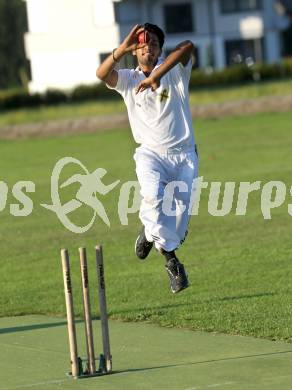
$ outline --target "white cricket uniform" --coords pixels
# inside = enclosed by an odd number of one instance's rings
[[[192,66],[192,60],[185,66],[179,63],[161,78],[159,87],[155,92],[149,88],[142,92],[135,93],[136,87],[146,77],[140,69],[122,69],[118,71],[118,80],[115,88],[124,98],[134,139],[141,146],[137,148],[134,157],[136,164],[136,171],[141,189],[142,200],[139,216],[145,228],[146,236],[149,241],[154,241],[156,248],[171,251],[178,247],[185,237],[189,220],[188,212],[193,179],[197,177],[198,158],[195,149],[195,142],[189,103],[188,87]],[[172,209],[173,213],[165,209],[164,192],[166,185],[174,181],[181,181],[187,184],[187,192],[181,192],[176,188],[173,195]],[[164,60],[160,58],[155,68],[161,65]]]

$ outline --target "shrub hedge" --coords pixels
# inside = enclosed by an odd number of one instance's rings
[[[90,85],[82,85],[78,86],[71,91],[67,92],[55,89],[50,89],[42,94],[37,93],[29,94],[28,91],[20,90],[4,91],[0,92],[0,110],[5,110],[22,108],[37,107],[43,105],[54,105],[63,103],[80,102],[90,100],[114,99],[118,97],[116,93],[108,88],[103,84],[97,84]],[[200,87],[207,87],[233,85],[255,81],[259,82],[268,80],[292,77],[292,59],[286,59],[280,64],[257,64],[251,67],[244,65],[238,65],[232,66],[220,71],[215,71],[208,73],[201,70],[193,70],[190,81],[190,89],[194,89]]]
[[[285,59],[281,64],[257,64],[251,67],[249,67],[243,64],[239,65],[231,66],[221,71],[215,71],[211,73],[205,73],[199,70],[193,70],[190,82],[190,88],[203,87],[208,86],[231,85],[254,81],[264,81],[292,77],[292,59]]]

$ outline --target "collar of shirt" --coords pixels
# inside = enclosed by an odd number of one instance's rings
[[[159,57],[155,66],[153,69],[153,70],[157,68],[157,67],[163,63],[164,59],[163,57]],[[139,66],[137,66],[135,70],[136,71],[142,72],[143,74],[143,71],[141,70]]]

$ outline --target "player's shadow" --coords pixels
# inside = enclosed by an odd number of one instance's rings
[[[193,300],[186,303],[177,303],[173,304],[148,307],[142,307],[130,309],[120,310],[112,312],[109,312],[109,314],[123,314],[144,311],[151,310],[151,311],[156,309],[159,310],[166,310],[171,308],[187,306],[190,306],[190,304],[194,304],[198,305],[203,304],[216,302],[233,301],[244,299],[251,299],[277,295],[276,293],[270,292],[262,292],[264,293],[250,294],[245,294],[234,296],[228,296],[215,298],[211,299],[209,298],[207,299]]]
[[[276,295],[276,293],[268,292],[263,292],[265,293],[249,294],[244,294],[236,296],[229,296],[216,299],[213,300],[213,301],[230,301],[234,300],[247,299],[258,298],[268,296],[272,296]],[[208,300],[211,302],[212,300]]]

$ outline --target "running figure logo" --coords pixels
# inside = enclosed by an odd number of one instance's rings
[[[119,184],[120,180],[118,180],[113,183],[106,185],[102,182],[102,178],[106,175],[107,171],[102,168],[98,168],[90,174],[87,169],[80,161],[72,157],[65,157],[58,161],[53,170],[51,178],[51,193],[52,205],[42,204],[41,206],[54,212],[65,227],[75,233],[83,233],[90,229],[98,215],[106,225],[110,227],[110,222],[105,209],[103,205],[96,194],[105,195],[111,191]],[[84,205],[90,207],[93,211],[93,215],[89,223],[85,226],[81,227],[74,224],[67,216],[70,213]],[[79,183],[80,187],[77,192],[75,198],[62,205],[60,200],[59,189],[67,187],[75,183]],[[85,173],[83,174],[75,174],[61,184],[59,184],[60,175],[62,171],[67,164],[75,164],[82,168]]]

